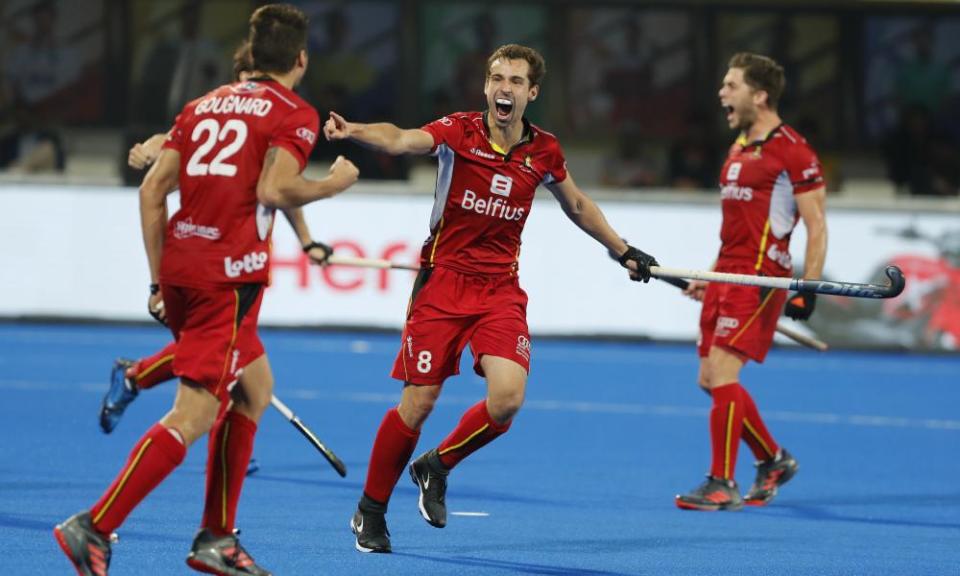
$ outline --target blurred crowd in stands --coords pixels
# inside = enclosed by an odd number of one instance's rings
[[[835,11],[822,5],[811,14],[738,4],[679,2],[674,6],[639,7],[611,4],[534,2],[514,5],[431,0],[341,2],[318,0],[292,0],[311,15],[310,66],[301,91],[321,112],[332,109],[359,121],[387,120],[410,127],[450,112],[483,107],[483,72],[487,55],[500,43],[512,41],[537,46],[549,63],[542,100],[529,109],[533,121],[562,136],[569,158],[592,158],[596,174],[584,184],[610,187],[712,190],[722,158],[734,136],[725,128],[716,95],[728,56],[739,49],[767,53],[784,63],[789,75],[781,115],[818,148],[832,189],[842,188],[850,158],[864,159],[902,195],[953,196],[960,194],[960,15],[921,3],[871,13],[871,2],[840,1]],[[232,0],[133,0],[118,3],[105,0],[9,0],[0,6],[0,170],[31,173],[63,171],[77,147],[65,135],[94,129],[116,134],[124,147],[168,127],[184,103],[231,78],[230,55],[245,33],[245,19],[257,2]],[[359,148],[348,150],[366,178],[405,179],[410,169],[407,159],[382,156]],[[343,150],[319,142],[313,159],[324,162]],[[842,8],[863,4],[853,17]]]

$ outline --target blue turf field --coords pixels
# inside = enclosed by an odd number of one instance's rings
[[[277,392],[347,464],[350,474],[344,480],[273,410],[263,418],[255,452],[262,470],[247,481],[238,519],[245,545],[262,564],[278,574],[502,575],[749,574],[960,574],[960,357],[774,350],[763,367],[749,366],[744,378],[778,439],[798,457],[802,471],[770,507],[733,513],[681,512],[673,506],[673,495],[699,483],[709,463],[706,417],[710,400],[695,387],[696,361],[693,346],[536,341],[527,403],[509,433],[463,463],[450,477],[449,511],[487,514],[451,517],[446,530],[433,529],[418,516],[414,487],[404,475],[394,496],[388,517],[395,555],[363,555],[354,551],[348,521],[360,494],[373,435],[384,411],[397,399],[399,386],[388,378],[398,336],[269,331],[263,334],[278,381]],[[119,327],[14,324],[0,326],[0,564],[4,575],[74,574],[50,534],[53,524],[96,501],[141,433],[170,407],[172,385],[141,394],[113,435],[104,437],[97,426],[97,410],[113,357],[150,354],[166,341],[162,329]],[[201,512],[205,446],[199,442],[178,470],[128,519],[115,548],[111,574],[189,574],[184,559]],[[422,437],[419,452],[436,444],[484,391],[481,380],[466,372],[450,382]],[[753,477],[749,450],[741,446],[738,477],[744,491]]]

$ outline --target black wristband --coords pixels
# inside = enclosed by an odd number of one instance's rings
[[[160,285],[157,283],[151,283],[149,286],[150,293],[151,295],[155,295],[159,293],[160,291]]]
[[[329,254],[333,253],[333,249],[328,245],[322,242],[315,241],[311,241],[311,242],[301,247],[304,253],[309,253],[309,251],[315,248],[322,248]]]

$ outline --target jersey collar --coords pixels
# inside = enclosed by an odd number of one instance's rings
[[[535,131],[531,123],[524,117],[521,120],[523,125],[523,129],[521,139],[508,150],[505,151],[492,140],[491,134],[488,123],[489,110],[485,110],[482,114],[482,122],[483,130],[489,145],[495,152],[503,156],[509,156],[512,151],[518,147],[532,141],[535,136]]]
[[[747,142],[746,135],[742,132],[736,140],[736,144],[742,148],[746,148],[750,146],[761,146],[772,138],[776,133],[780,131],[784,124],[781,122],[762,137],[752,142]]]

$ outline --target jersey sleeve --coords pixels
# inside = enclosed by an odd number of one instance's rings
[[[268,147],[281,147],[291,153],[298,161],[301,171],[306,167],[307,161],[314,147],[319,129],[319,117],[315,109],[311,107],[305,107],[296,110],[286,116],[280,123],[268,143]]]
[[[545,171],[541,184],[548,185],[563,182],[567,177],[567,163],[562,149],[559,142],[554,141],[546,158]]]
[[[431,151],[431,155],[436,155],[440,146],[446,144],[450,149],[455,149],[459,146],[463,139],[463,127],[460,121],[456,118],[452,116],[446,116],[422,126],[422,130],[430,133],[434,140],[434,145]]]
[[[162,148],[168,148],[180,152],[183,142],[183,130],[181,120],[185,115],[182,113],[177,115],[173,126],[167,133],[167,135],[163,143]]]
[[[799,194],[811,191],[824,186],[824,181],[820,162],[814,151],[808,145],[799,143],[789,148],[785,157],[785,165],[794,190],[794,194]]]

